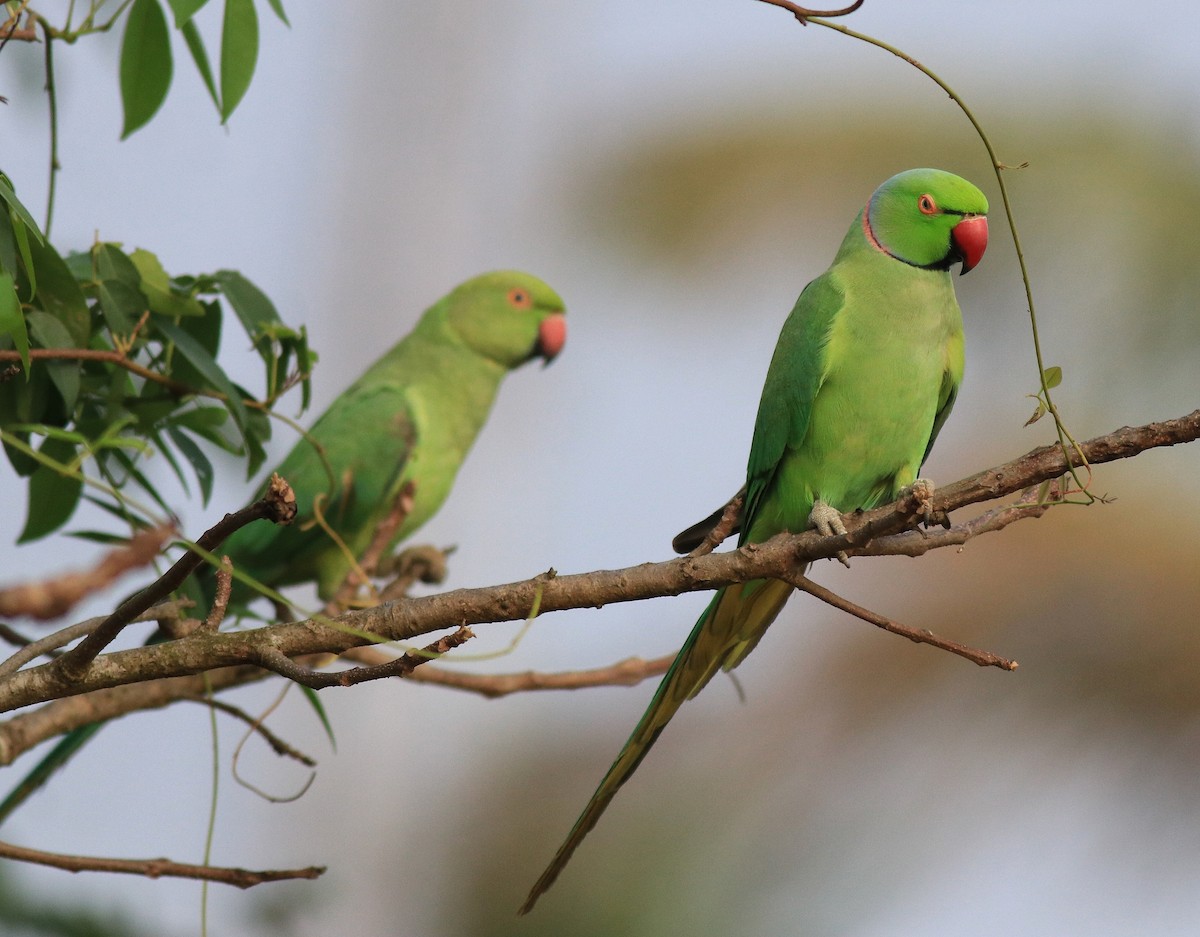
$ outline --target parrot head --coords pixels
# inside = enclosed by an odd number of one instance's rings
[[[977,265],[987,246],[987,199],[979,189],[959,176],[937,169],[913,169],[896,175],[884,182],[871,196],[863,213],[863,227],[869,241],[879,250],[903,262],[917,267],[947,270],[952,263],[960,262],[963,275]]]
[[[534,276],[516,271],[498,271],[476,277],[460,285],[446,298],[446,320],[462,342],[478,353],[510,369],[539,356],[547,365],[563,348],[567,336],[563,302],[549,286]]]

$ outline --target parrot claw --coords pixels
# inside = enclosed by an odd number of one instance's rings
[[[847,531],[841,513],[818,498],[814,502],[809,518],[809,524],[824,536],[845,535]],[[837,558],[843,565],[849,568],[849,562],[847,554],[843,551],[838,551]]]
[[[924,526],[931,527],[936,521],[932,500],[936,487],[932,480],[925,478],[917,478],[912,484],[901,489],[899,496],[902,500],[910,500],[915,513],[921,517]]]

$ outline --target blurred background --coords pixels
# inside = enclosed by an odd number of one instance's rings
[[[115,35],[58,51],[62,170],[53,235],[60,250],[86,247],[95,235],[156,251],[172,272],[241,268],[319,348],[314,415],[452,285],[487,268],[522,267],[547,279],[568,302],[570,341],[554,366],[513,374],[450,500],[419,539],[456,546],[448,588],[667,559],[671,535],[716,507],[741,484],[762,379],[781,323],[803,284],[826,267],[849,223],[879,181],[910,166],[935,165],[972,178],[993,200],[992,244],[981,267],[956,283],[968,330],[966,383],[925,473],[945,483],[1052,440],[1048,421],[1023,429],[1038,381],[1018,268],[985,151],[946,96],[899,59],[755,2],[493,0],[486,4],[362,3],[339,9],[290,3],[290,31],[263,12],[263,50],[248,98],[222,129],[180,44],[168,103],[150,125],[121,144]],[[338,734],[336,754],[297,693],[269,725],[322,762],[314,786],[294,804],[269,804],[233,782],[228,765],[241,726],[220,723],[220,802],[213,862],[256,868],[329,864],[321,881],[210,891],[210,933],[265,935],[745,934],[900,935],[1194,934],[1200,911],[1199,449],[1184,447],[1097,469],[1094,490],[1113,503],[1059,509],[953,552],[818,566],[818,581],[881,613],[1020,660],[1017,673],[983,670],[796,597],[738,674],[746,699],[723,677],[683,711],[531,917],[513,914],[647,704],[654,685],[487,699],[396,681],[322,693]],[[1006,163],[1031,165],[1007,176],[1033,280],[1047,362],[1065,370],[1056,399],[1077,439],[1191,411],[1200,399],[1197,218],[1200,214],[1200,33],[1191,4],[1173,0],[1138,18],[1118,3],[868,3],[847,24],[897,45],[944,76],[975,109]],[[185,706],[120,719],[4,827],[6,840],[71,853],[201,859],[213,761],[206,710]],[[101,933],[173,935],[197,932],[199,885],[3,865],[0,898],[15,934],[42,933],[48,904]],[[708,597],[695,595],[544,617],[502,658],[461,665],[482,672],[583,668],[677,649]],[[31,208],[44,204],[47,133],[39,49],[11,44],[0,57],[0,160]],[[95,548],[62,536],[16,550],[26,489],[0,466],[0,543],[4,582],[87,564]],[[297,790],[307,775],[250,742],[240,771],[277,796]],[[186,529],[197,532],[252,493],[233,472],[206,510],[180,502]],[[504,650],[517,627],[484,625],[470,653]],[[259,712],[279,689],[263,684],[228,697]],[[256,374],[257,358],[231,340],[227,358]],[[36,760],[33,753],[0,775],[5,790]],[[219,11],[205,10],[200,28],[215,37]],[[280,426],[278,455],[295,440]]]

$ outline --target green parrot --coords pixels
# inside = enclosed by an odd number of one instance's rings
[[[765,382],[752,439],[739,524],[739,546],[814,526],[827,535],[844,530],[840,515],[888,502],[912,485],[953,405],[964,370],[964,344],[961,316],[948,270],[958,261],[964,274],[978,264],[987,245],[987,199],[975,186],[955,175],[934,169],[915,169],[896,175],[877,188],[849,229],[830,268],[805,287],[781,331]],[[578,846],[683,703],[697,694],[719,669],[732,670],[753,650],[793,590],[780,580],[756,580],[718,590],[665,675],[652,702],[549,865],[532,888],[519,913],[527,913],[554,882]],[[723,508],[678,536],[674,546],[683,553],[700,543],[721,517]]]
[[[498,271],[469,279],[427,310],[412,332],[387,352],[331,404],[275,470],[291,484],[297,496],[298,516],[289,527],[257,522],[239,529],[217,552],[228,554],[236,567],[273,588],[316,579],[321,597],[328,598],[351,568],[344,554],[321,527],[313,523],[315,496],[327,495],[322,514],[356,557],[366,549],[379,523],[387,516],[405,484],[412,483],[412,506],[390,545],[412,534],[440,508],[466,455],[487,418],[502,379],[510,371],[538,356],[548,363],[562,350],[566,335],[563,300],[543,281],[522,272]],[[100,729],[103,722],[87,724],[65,735],[0,804],[1,823]],[[235,594],[244,599],[254,594],[235,580]]]
[[[296,491],[299,511],[295,522],[287,527],[258,523],[241,528],[220,548],[236,566],[273,588],[316,579],[322,599],[333,594],[351,567],[344,553],[314,521],[313,498],[324,494],[323,515],[356,558],[365,549],[406,483],[413,484],[413,505],[389,545],[394,545],[417,530],[443,505],[463,461],[487,417],[502,379],[508,372],[538,356],[548,363],[563,347],[566,331],[563,300],[542,281],[521,272],[503,271],[481,275],[462,284],[424,313],[414,330],[380,358],[322,414],[276,470]]]

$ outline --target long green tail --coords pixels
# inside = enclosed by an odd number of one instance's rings
[[[582,840],[595,825],[621,786],[635,771],[664,728],[685,701],[695,696],[719,669],[732,669],[751,651],[783,606],[792,590],[791,586],[779,580],[758,580],[720,589],[699,619],[659,686],[653,700],[556,854],[535,884],[518,913],[528,913],[543,893],[550,888]]]

